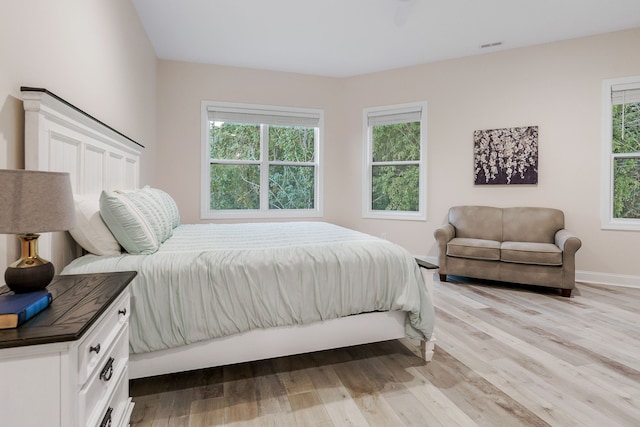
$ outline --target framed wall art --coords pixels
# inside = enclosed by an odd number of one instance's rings
[[[537,184],[538,178],[538,126],[533,126],[506,128],[474,131],[474,180],[476,185],[482,185],[499,184],[503,185],[520,184]]]

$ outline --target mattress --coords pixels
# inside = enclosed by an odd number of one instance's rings
[[[435,319],[433,306],[414,257],[401,247],[388,241],[335,225],[321,222],[289,222],[283,223],[208,224],[179,225],[168,240],[154,254],[104,256],[86,255],[74,260],[63,270],[62,274],[77,274],[133,270],[139,273],[131,284],[130,350],[134,353],[152,352],[239,333],[253,329],[309,323],[368,312],[397,310],[407,312],[406,332],[411,338],[430,339]]]

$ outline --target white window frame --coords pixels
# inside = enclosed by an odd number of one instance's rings
[[[613,108],[612,94],[613,90],[629,89],[637,87],[640,88],[640,76],[629,77],[604,80],[602,86],[602,113],[601,158],[602,162],[601,169],[601,228],[607,230],[617,230],[640,231],[640,219],[625,219],[613,217],[614,179],[614,167],[615,159],[620,158],[629,157],[629,154],[614,154],[612,150],[612,106]]]
[[[320,109],[289,107],[209,101],[201,101],[201,118],[202,126],[201,145],[201,219],[241,219],[286,218],[310,218],[323,216],[323,160],[324,111]],[[209,128],[210,124],[209,111],[215,110],[229,112],[256,114],[263,114],[271,116],[318,118],[318,126],[315,137],[315,147],[314,161],[304,165],[314,167],[315,192],[314,197],[315,205],[314,209],[268,209],[268,165],[279,164],[268,159],[268,147],[261,146],[261,160],[255,162],[261,166],[260,209],[215,210],[210,208],[210,165]]]
[[[363,171],[362,218],[424,221],[427,221],[427,102],[422,102],[409,103],[377,107],[363,108],[363,134],[364,138]],[[416,162],[409,163],[419,165],[419,200],[417,212],[401,211],[381,211],[372,209],[372,187],[373,151],[372,128],[369,124],[369,117],[376,117],[409,114],[420,111],[420,159]],[[393,162],[393,164],[401,164],[404,162]]]

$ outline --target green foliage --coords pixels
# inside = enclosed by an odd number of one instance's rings
[[[219,210],[242,209],[259,209],[260,205],[260,167],[257,165],[245,165],[211,164],[210,199],[210,205],[211,209]],[[233,188],[233,192],[228,190]]]
[[[409,211],[417,212],[419,209],[419,166],[415,165],[407,166],[373,166],[373,171],[372,210]]]
[[[612,147],[613,153],[640,153],[640,103],[630,103],[632,104],[616,105],[613,106],[612,120],[613,124],[613,143]]]
[[[270,166],[269,171],[269,209],[314,209],[314,168],[302,166]]]
[[[612,152],[616,154],[636,154],[630,157],[616,157],[614,164],[614,182],[613,213],[615,218],[631,218],[640,219],[640,102],[621,105],[614,105],[612,117],[613,121]]]
[[[631,218],[640,219],[640,157],[636,158],[617,158],[614,164],[614,218]]]
[[[313,162],[315,150],[315,132],[313,128],[269,126],[269,160],[293,162]]]
[[[225,123],[218,126],[211,126],[210,138],[211,144],[210,196],[211,208],[215,210],[246,209],[260,209],[260,167],[257,163],[261,160],[261,147],[260,143],[261,125],[243,124]],[[315,154],[315,129],[309,128],[262,125],[268,128],[268,143],[269,161],[279,163],[268,165],[269,186],[268,197],[269,209],[313,209],[315,205],[315,167],[307,165],[295,165],[299,163],[313,163]]]
[[[373,131],[373,162],[379,162],[420,160],[420,122],[411,122],[409,123],[404,123],[388,125],[374,126]]]
[[[376,165],[375,162],[397,162],[420,161],[420,122],[415,122],[388,125],[373,126],[373,160],[374,164],[372,168],[372,210],[417,212],[419,208],[419,165],[415,164],[407,165]]]
[[[256,160],[260,159],[260,125],[253,125],[229,123],[225,123],[219,126],[211,126],[211,159],[241,160]]]

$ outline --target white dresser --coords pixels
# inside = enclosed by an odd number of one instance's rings
[[[55,297],[48,308],[18,328],[0,330],[0,426],[39,427],[128,426],[133,404],[129,395],[128,372],[128,327],[130,294],[127,286],[135,276],[135,272],[57,276],[47,288]]]

